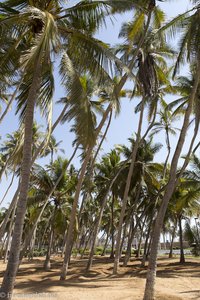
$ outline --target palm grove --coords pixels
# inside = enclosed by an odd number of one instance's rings
[[[71,255],[88,255],[87,272],[91,269],[99,237],[104,235],[104,245],[100,252],[104,255],[108,249],[113,263],[113,273],[118,274],[120,258],[126,266],[131,258],[133,240],[137,237],[138,241],[137,255],[140,255],[141,242],[145,245],[142,254],[142,266],[148,259],[148,269],[144,296],[144,300],[151,300],[155,298],[156,261],[161,232],[169,232],[172,240],[171,247],[172,251],[174,237],[178,232],[181,246],[180,260],[184,263],[183,235],[187,234],[189,240],[196,245],[197,255],[199,244],[198,227],[193,227],[188,221],[183,229],[183,218],[197,217],[199,212],[200,176],[200,162],[198,156],[198,136],[200,116],[199,110],[200,54],[200,1],[191,1],[193,6],[190,10],[167,23],[158,3],[152,0],[129,0],[81,1],[75,4],[71,1],[35,0],[7,0],[0,3],[0,67],[0,95],[3,107],[0,118],[1,126],[10,109],[16,109],[16,120],[20,125],[17,131],[9,134],[1,144],[0,162],[1,166],[0,177],[9,175],[10,184],[2,197],[3,201],[14,181],[18,180],[18,186],[8,208],[1,210],[0,221],[1,256],[7,264],[0,291],[2,299],[11,299],[18,269],[24,257],[32,257],[36,252],[45,255],[44,268],[48,271],[51,267],[51,255],[60,252],[63,257],[63,265],[59,280],[66,280]],[[136,131],[129,140],[128,145],[118,145],[108,153],[101,156],[101,150],[113,118],[120,113],[121,100],[125,97],[130,98],[139,117]],[[119,35],[123,43],[111,47],[95,37],[95,33],[117,14],[122,14],[130,11],[133,16],[131,21],[122,25]],[[67,158],[62,153],[62,146],[53,133],[60,124],[69,123],[76,138],[73,144],[72,156]],[[54,123],[52,121],[52,108],[58,104],[53,102],[55,78],[57,71],[64,90],[62,98],[58,100],[60,112]],[[46,132],[41,132],[40,125],[33,116],[39,110],[46,125]],[[166,147],[165,156],[162,163],[155,162],[154,157],[161,147]],[[191,73],[185,78],[181,73],[181,66],[187,63]],[[81,152],[79,171],[73,165],[73,159]],[[166,144],[157,143],[157,135],[160,131],[165,137]],[[170,45],[170,38],[176,36],[177,45],[176,52]],[[176,135],[176,146],[171,148],[171,135]],[[46,156],[46,165],[40,165],[38,159]],[[187,143],[188,148],[187,153],[183,153],[183,147]],[[180,126],[176,127],[175,122],[178,117]],[[173,94],[173,101],[169,101],[169,94]],[[189,127],[192,134],[186,138]],[[125,88],[128,80],[130,89]]]

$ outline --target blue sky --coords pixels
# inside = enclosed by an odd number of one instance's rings
[[[102,153],[107,152],[117,144],[127,144],[127,139],[136,131],[137,125],[138,116],[134,114],[135,101],[133,99],[131,102],[127,99],[123,99],[121,103],[121,111],[120,115],[113,119],[111,126],[108,133],[106,141],[103,145],[103,149]],[[102,29],[98,34],[98,38],[109,44],[113,45],[119,42],[118,37],[118,33],[122,22],[128,21],[132,17],[131,14],[126,14],[122,17],[117,15],[114,25],[110,22],[107,23],[107,29]],[[185,0],[177,0],[162,3],[158,2],[159,6],[164,10],[167,17],[169,19],[185,11],[189,8],[189,1]],[[63,141],[62,146],[65,150],[67,158],[72,152],[72,142],[74,138],[73,134],[70,133],[70,124],[66,124],[59,127],[55,132],[57,139]],[[1,126],[2,140],[6,133],[9,133],[18,128],[18,121],[13,112],[11,111]],[[56,90],[55,94],[54,99],[57,100],[63,95],[63,90],[58,81],[56,83]],[[164,147],[157,156],[155,160],[162,162],[164,161],[165,153]],[[1,196],[4,192],[8,183],[5,178],[2,181],[0,188]],[[3,204],[4,204],[10,201],[13,193],[14,193],[16,185],[14,185],[11,191]],[[164,142],[163,134],[155,138],[155,142]],[[55,106],[54,111],[54,119],[60,110],[60,106]],[[79,160],[77,157],[74,162],[76,166],[79,164]],[[175,145],[176,139],[172,139],[172,143]],[[37,117],[39,123],[40,121],[40,117]]]

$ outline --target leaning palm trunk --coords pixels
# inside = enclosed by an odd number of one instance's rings
[[[87,154],[84,160],[79,177],[76,191],[75,196],[73,203],[72,210],[70,216],[70,221],[67,235],[66,242],[66,247],[63,265],[62,271],[60,279],[63,280],[65,280],[68,268],[69,258],[70,260],[72,246],[74,238],[74,230],[76,217],[78,204],[79,197],[81,190],[82,184],[86,170],[93,148],[92,146],[87,150]]]
[[[96,159],[98,154],[105,139],[107,135],[111,122],[112,118],[112,115],[113,113],[111,109],[110,114],[107,126],[106,127],[105,131],[103,135],[96,151],[91,163],[90,170],[91,168],[91,172],[93,170]]]
[[[2,177],[8,166],[9,161],[9,157],[5,162],[0,172],[0,179],[1,181]]]
[[[130,64],[129,65],[130,70],[134,65],[135,61],[135,60],[139,52],[139,50],[143,43],[150,23],[152,10],[148,13],[148,18],[146,26],[144,30],[144,33],[142,37],[139,42]],[[63,267],[60,279],[63,280],[66,278],[67,271],[68,267],[68,263],[70,258],[71,253],[70,252],[70,243],[69,244],[69,245],[66,249],[66,254],[64,260]],[[127,80],[128,76],[128,74],[124,74],[120,81],[115,87],[113,93],[113,97],[114,97],[118,96],[120,92]],[[112,108],[112,104],[110,104],[107,109],[101,122],[96,131],[96,137],[97,137],[102,128],[109,113],[111,112]],[[72,242],[73,240],[73,226],[69,226],[69,233],[67,237],[67,242],[68,242]],[[76,208],[78,204],[78,200],[80,192],[80,191],[79,192],[75,194],[75,200],[74,198],[75,206]],[[71,214],[70,223],[71,224],[72,222],[74,226],[75,220],[75,211]],[[79,180],[81,181],[80,189],[81,190],[82,183],[83,179],[80,174]],[[79,187],[79,183],[78,181],[78,185],[77,190]],[[88,157],[88,162],[90,158],[91,157]],[[85,173],[86,172],[84,172],[83,177]],[[91,152],[92,154],[92,149]]]
[[[48,271],[51,269],[51,251],[53,243],[54,230],[54,226],[55,218],[56,214],[57,206],[55,206],[55,209],[54,209],[52,218],[50,220],[51,225],[50,228],[48,244],[48,247],[45,260],[44,264],[44,268],[47,272]]]
[[[0,241],[2,240],[5,233],[6,227],[7,225],[12,212],[15,208],[17,204],[18,196],[19,192],[19,188],[20,184],[19,184],[17,189],[14,195],[10,205],[6,213],[5,217],[0,226]]]
[[[121,257],[123,249],[124,242],[127,235],[127,232],[128,220],[126,220],[124,226],[123,225],[122,236],[122,240],[120,248],[120,257]]]
[[[174,186],[178,186],[177,185],[179,181],[179,180],[183,174],[183,173],[188,165],[190,161],[191,154],[194,154],[200,145],[198,142],[197,146],[193,149],[194,144],[196,140],[197,135],[199,130],[199,122],[200,121],[196,122],[194,130],[193,136],[191,140],[190,146],[186,156],[184,159],[184,161],[183,166],[182,166],[176,179],[176,185]]]
[[[199,83],[200,79],[200,64],[198,60],[197,70],[194,84],[189,101],[187,109],[185,113],[183,124],[177,144],[175,152],[172,160],[168,183],[166,186],[163,198],[158,214],[156,218],[153,234],[151,251],[149,261],[145,291],[143,300],[153,300],[155,297],[155,286],[156,270],[157,254],[160,237],[161,229],[163,226],[164,219],[168,204],[174,190],[176,182],[176,175],[177,167],[178,163],[184,143],[186,134],[188,129],[190,116],[192,112],[193,103],[195,98]]]
[[[7,226],[8,221],[12,212],[13,206],[16,205],[18,199],[20,188],[20,181],[19,181],[17,189],[14,195],[11,203],[7,211],[6,216],[0,226],[0,241],[1,241],[4,235],[6,226]],[[32,158],[31,163],[31,167],[33,164],[44,147],[46,143],[46,139],[43,140],[43,141],[35,152]],[[65,105],[61,113],[53,125],[51,131],[51,133],[55,130],[58,124],[59,124],[63,117],[65,113],[68,106],[66,105]]]
[[[93,171],[95,162],[98,154],[105,139],[109,128],[111,123],[112,117],[112,111],[111,109],[109,119],[104,133],[98,146],[94,156],[91,162],[90,167],[89,166],[90,172],[89,177],[92,178],[93,176]],[[80,209],[78,215],[78,219],[80,224],[80,220],[83,208],[84,208],[85,202],[87,200],[88,196],[88,192],[86,192],[83,197]]]
[[[8,258],[8,254],[10,250],[10,246],[11,242],[12,234],[14,226],[14,221],[16,210],[16,204],[14,208],[13,207],[13,211],[12,213],[10,222],[8,235],[6,245],[5,253],[4,258],[4,262],[6,262]]]
[[[114,193],[112,193],[112,197],[111,212],[111,246],[112,244],[111,248],[111,252],[110,257],[112,260],[114,257],[114,241],[115,243],[114,234],[115,229],[114,222],[114,209],[115,197]]]
[[[166,143],[168,152],[167,155],[164,165],[163,175],[163,179],[165,179],[167,169],[167,165],[169,160],[169,157],[171,152],[171,148],[169,136],[169,132],[167,130],[166,135],[167,133],[166,139]]]
[[[105,255],[108,243],[110,234],[110,228],[109,228],[107,233],[106,238],[104,245],[103,250],[101,254],[101,256],[104,256]]]
[[[74,199],[71,213],[70,217],[70,221],[66,240],[66,245],[67,245],[66,249],[65,254],[62,271],[61,273],[60,280],[65,280],[67,274],[69,261],[71,255],[71,251],[74,238],[74,228],[77,211],[78,203],[81,190],[83,181],[87,167],[88,164],[94,147],[94,145],[92,145],[88,147],[86,154],[80,173],[78,180],[77,187]],[[108,116],[112,109],[112,104],[109,104],[103,116],[101,121],[96,130],[96,138],[97,138]]]
[[[138,226],[140,221],[141,221],[144,216],[144,215],[146,211],[147,210],[144,210],[140,217],[137,220],[135,225],[134,227],[132,223],[132,226],[130,234],[130,239],[129,237],[128,242],[127,249],[125,255],[123,266],[127,266],[128,263],[130,259],[131,255],[131,248],[132,242]],[[145,222],[144,220],[141,231],[141,235],[142,235],[145,223]],[[146,221],[146,218],[145,219]]]
[[[173,258],[173,245],[176,232],[176,226],[173,227],[173,232],[172,233],[170,247],[169,258]]]
[[[148,249],[148,242],[150,239],[151,229],[153,221],[152,219],[148,225],[148,229],[146,235],[144,246],[144,250],[142,259],[141,263],[141,267],[145,267],[145,263],[147,259]]]
[[[135,213],[135,209],[134,208],[131,214],[131,220],[130,225],[128,238],[128,242],[126,251],[124,261],[123,266],[127,266],[127,264],[131,256],[131,249],[132,243],[135,233],[136,230],[139,223],[143,217],[144,213],[144,211],[141,215],[137,220],[135,226],[134,224],[134,220],[133,218]],[[134,202],[135,203],[137,204],[138,201],[140,196],[141,190],[141,184],[140,184],[135,197]]]
[[[11,107],[13,102],[15,99],[18,92],[20,86],[22,82],[22,80],[18,85],[10,99],[4,111],[0,117],[0,125],[7,114]]]
[[[77,145],[71,157],[66,165],[64,169],[57,180],[53,187],[47,196],[46,199],[38,216],[34,223],[33,227],[31,229],[27,234],[24,243],[23,248],[20,254],[20,263],[22,259],[25,252],[27,248],[30,243],[31,240],[34,233],[35,232],[36,232],[38,224],[40,221],[46,207],[49,202],[50,197],[51,197],[58,185],[62,179],[67,169],[74,157],[77,151],[78,147],[78,145]]]
[[[129,171],[126,185],[123,200],[122,210],[121,211],[119,225],[119,229],[117,237],[116,246],[116,250],[115,259],[114,263],[113,274],[116,274],[119,265],[120,251],[120,245],[123,222],[123,219],[125,212],[127,201],[128,194],[130,186],[131,176],[132,178],[133,169],[135,161],[137,149],[136,149],[139,145],[140,138],[138,134],[137,136],[137,141],[132,154],[132,158],[131,165]],[[143,44],[150,24],[152,13],[152,9],[150,9],[148,14],[147,21],[141,39],[140,39],[130,64],[130,68],[135,63],[135,59],[137,58],[140,48]],[[141,132],[142,121],[141,123],[139,120],[138,133]],[[144,107],[141,110],[140,120],[141,119],[143,118],[143,113]],[[122,77],[122,81],[125,80],[125,75],[123,79]],[[148,132],[148,129],[145,135],[145,137]],[[142,105],[143,107],[145,105],[143,103]]]
[[[134,166],[139,145],[140,141],[142,125],[143,121],[144,109],[145,98],[143,98],[142,103],[139,121],[137,133],[137,136],[135,144],[133,148],[130,166],[126,183],[123,199],[122,203],[122,207],[120,215],[120,219],[119,221],[117,238],[116,243],[116,251],[114,263],[113,274],[117,274],[119,264],[120,254],[120,249],[121,239],[122,229],[124,220],[125,212],[128,198],[129,188],[130,190],[131,179],[133,174]]]
[[[13,183],[15,175],[15,171],[13,171],[13,173],[10,183],[5,192],[3,196],[1,201],[0,202],[0,206],[2,204],[8,193]]]
[[[87,151],[87,153],[83,163],[78,181],[77,187],[73,204],[72,209],[70,216],[70,221],[67,235],[66,242],[66,249],[65,254],[62,271],[60,279],[63,280],[65,280],[68,268],[69,258],[70,260],[72,246],[74,237],[74,229],[77,211],[79,197],[81,190],[83,181],[87,166],[91,156],[93,148],[94,147],[90,146]]]
[[[89,271],[92,265],[92,264],[94,253],[96,242],[100,227],[101,221],[103,216],[103,212],[106,204],[107,199],[111,189],[117,178],[125,166],[127,162],[127,160],[121,167],[118,171],[117,173],[112,180],[107,190],[102,202],[99,214],[97,219],[96,226],[95,226],[93,238],[91,247],[90,252],[90,253],[87,265],[86,270]]]
[[[47,272],[48,271],[51,269],[51,262],[50,260],[51,256],[51,252],[53,240],[53,227],[52,225],[50,231],[49,236],[48,247],[46,256],[44,264],[44,268]]]
[[[135,228],[134,224],[134,220],[132,217],[132,220],[130,222],[128,236],[128,241],[126,250],[124,259],[123,266],[127,266],[129,260],[131,256],[131,251],[132,243],[135,233],[134,227]]]
[[[32,144],[34,112],[35,103],[40,86],[41,62],[38,60],[33,77],[32,83],[28,94],[26,111],[25,120],[25,129],[23,151],[23,155],[21,171],[21,180],[19,196],[19,200],[17,205],[15,227],[14,225],[13,236],[10,251],[7,267],[4,276],[0,292],[5,294],[4,300],[12,299],[11,298],[14,286],[16,274],[18,269],[20,249],[25,215],[26,211],[27,201],[27,197],[29,185],[30,172],[31,168],[32,150]]]

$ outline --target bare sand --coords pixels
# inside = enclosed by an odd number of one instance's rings
[[[139,260],[133,259],[127,267],[121,267],[118,276],[112,276],[112,269],[113,263],[109,258],[105,258],[96,257],[92,269],[89,273],[85,273],[86,259],[72,260],[66,281],[60,281],[59,276],[62,263],[62,259],[58,257],[52,258],[52,267],[51,271],[47,272],[43,270],[43,258],[37,258],[30,262],[25,260],[21,266],[17,278],[13,299],[28,300],[142,300],[143,296],[145,282],[146,268],[141,268]],[[196,259],[189,259],[184,265],[180,265],[177,259],[160,258],[158,262],[158,267],[156,285],[156,299],[161,300],[172,300],[200,299],[200,260]],[[0,277],[2,278],[3,272],[6,264],[0,263]]]

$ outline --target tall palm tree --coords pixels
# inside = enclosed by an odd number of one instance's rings
[[[118,191],[119,187],[116,181],[118,176],[122,170],[124,166],[120,161],[120,155],[118,151],[114,149],[108,154],[103,157],[101,163],[97,163],[95,171],[97,173],[95,177],[95,183],[99,192],[97,194],[97,201],[100,201],[100,207],[99,212],[96,218],[95,226],[92,243],[91,244],[90,253],[87,266],[87,271],[91,269],[94,254],[97,237],[100,229],[101,223],[103,217],[103,213],[108,200],[112,198],[111,204],[110,215],[110,220],[111,224],[110,231],[112,237],[111,240],[112,241],[111,256],[112,258],[114,255],[114,233],[115,229],[114,222],[114,208],[117,196],[118,196]]]
[[[181,130],[174,154],[172,159],[171,166],[169,174],[169,180],[166,186],[163,197],[161,206],[156,219],[152,241],[151,254],[150,253],[149,265],[147,274],[147,278],[144,297],[144,300],[153,300],[155,297],[155,284],[156,268],[157,252],[160,236],[161,229],[163,224],[165,214],[176,183],[176,175],[177,167],[179,159],[184,143],[186,134],[190,120],[191,115],[194,102],[197,92],[200,79],[200,45],[199,41],[200,31],[199,12],[200,10],[198,5],[200,1],[194,1],[197,5],[191,14],[186,14],[178,17],[169,24],[167,25],[172,25],[176,24],[178,28],[181,28],[183,33],[180,43],[180,49],[176,67],[178,66],[183,58],[187,57],[188,61],[191,63],[195,63],[194,77],[195,79],[184,116],[183,124]]]
[[[136,142],[132,154],[132,161],[130,167],[129,174],[128,174],[126,187],[124,191],[124,196],[118,231],[115,260],[114,266],[113,273],[116,274],[119,266],[120,250],[122,227],[123,222],[131,179],[133,173],[137,150],[138,150],[139,144],[142,138],[141,134],[142,130],[144,111],[148,102],[150,109],[150,118],[152,118],[152,115],[156,112],[157,108],[157,104],[159,97],[159,87],[163,82],[164,74],[167,67],[165,60],[165,56],[169,57],[172,55],[173,51],[164,43],[162,38],[158,38],[150,28],[153,13],[156,8],[149,12],[147,20],[145,24],[145,17],[142,23],[146,29],[145,36],[145,40],[141,46],[138,52],[136,64],[135,66],[137,74],[137,78],[136,91],[142,95],[142,100],[137,111],[140,111],[139,123],[138,125]],[[123,34],[126,33],[126,36],[129,42],[126,48],[125,55],[129,57],[129,50],[132,55],[132,47],[134,50],[134,45],[137,45],[138,37],[144,34],[143,31],[141,33],[141,27],[137,34],[135,39],[130,35],[132,27],[134,28],[135,23],[124,26],[123,31],[122,29]],[[166,82],[164,79],[164,85]],[[160,26],[161,23],[157,24]]]
[[[76,134],[76,142],[82,145],[84,150],[83,154],[84,158],[77,184],[77,188],[74,199],[73,205],[68,232],[66,238],[66,242],[67,246],[66,248],[62,271],[60,279],[65,280],[68,269],[69,260],[71,255],[72,246],[74,241],[74,228],[76,217],[78,205],[79,198],[84,178],[87,168],[89,162],[96,142],[99,135],[112,109],[113,102],[110,102],[103,114],[98,126],[96,126],[96,116],[94,112],[93,105],[92,97],[96,87],[93,83],[89,77],[88,81],[86,77],[78,77],[78,74],[73,70],[72,78],[74,77],[76,84],[77,89],[77,84],[81,92],[78,99],[80,104],[78,107],[72,100],[69,104],[69,110],[65,115],[64,119],[70,119],[70,120],[74,117],[75,122],[73,130]],[[108,82],[108,92],[113,90],[113,85]],[[82,107],[82,114],[76,112]],[[75,82],[71,82],[72,86]],[[77,99],[74,100],[77,102]]]
[[[68,43],[68,51],[75,62],[79,60],[79,66],[83,66],[92,71],[98,66],[98,70],[100,70],[100,62],[103,57],[104,49],[103,45],[92,39],[91,34],[100,23],[103,16],[103,11],[106,5],[99,3],[91,3],[91,10],[83,3],[72,8],[67,8],[63,10],[60,5],[60,1],[25,1],[7,0],[1,6],[2,15],[0,23],[4,37],[6,34],[16,37],[10,46],[9,51],[4,55],[5,61],[4,67],[1,71],[3,72],[9,64],[11,59],[17,50],[18,59],[17,62],[17,67],[19,74],[23,80],[20,85],[18,97],[18,110],[24,118],[25,133],[24,138],[23,154],[20,191],[19,200],[16,215],[16,219],[10,253],[7,267],[1,288],[1,292],[6,293],[6,299],[10,298],[14,285],[14,280],[16,275],[24,220],[25,216],[31,163],[32,143],[32,130],[35,106],[38,105],[44,110],[51,110],[52,103],[51,103],[54,85],[53,74],[53,70],[52,53],[57,54],[61,48],[61,39]],[[79,52],[82,56],[81,64],[79,58],[80,58]],[[94,58],[94,53],[98,55],[97,59]],[[86,64],[89,60],[91,64]]]
[[[176,121],[177,117],[170,112],[171,111],[165,108],[159,112],[160,117],[160,121],[159,122],[155,122],[154,127],[151,133],[151,135],[157,134],[161,132],[163,129],[165,132],[165,138],[167,149],[168,152],[164,163],[163,178],[165,178],[167,170],[167,166],[169,159],[171,151],[170,135],[176,135],[176,131],[180,129],[174,127],[173,124],[174,121]]]
[[[41,202],[39,203],[46,202],[46,196],[52,188],[56,186],[53,192],[49,198],[49,202],[45,209],[51,208],[50,209],[51,216],[50,219],[51,228],[49,232],[49,241],[47,254],[45,262],[45,269],[50,269],[50,257],[52,245],[53,242],[52,237],[54,233],[58,215],[59,215],[61,219],[64,219],[64,215],[62,215],[62,208],[64,211],[67,206],[69,214],[65,220],[65,228],[63,228],[63,232],[65,232],[67,223],[70,213],[70,205],[69,200],[73,194],[75,189],[76,179],[76,173],[69,174],[66,173],[66,169],[67,161],[62,159],[61,157],[54,161],[54,163],[44,169],[39,166],[35,169],[31,178],[34,184],[34,185],[30,194],[33,196],[29,199],[32,203],[36,203],[37,199]],[[37,219],[39,214],[37,213],[34,220],[32,227],[34,227],[34,231],[36,234],[37,227],[35,227],[35,223],[39,223]],[[30,227],[25,235],[29,235]],[[61,180],[57,183],[60,176],[62,176]]]
[[[24,127],[22,123],[22,126],[16,131],[11,134],[7,134],[6,139],[2,144],[0,148],[0,152],[2,153],[2,159],[4,162],[3,166],[0,172],[0,179],[6,170],[11,169],[15,170],[20,169],[21,165],[22,158],[23,152]],[[41,141],[42,136],[42,132],[39,130],[39,126],[35,123],[34,122],[32,130],[33,138],[33,150],[32,148],[33,154],[34,154],[39,145]]]
[[[183,245],[183,237],[182,220],[187,217],[189,217],[196,216],[198,213],[200,208],[199,204],[199,200],[200,191],[199,182],[196,177],[196,179],[194,179],[194,172],[192,171],[186,171],[185,176],[188,178],[182,178],[179,180],[179,184],[174,191],[174,192],[170,200],[168,210],[171,212],[169,213],[174,215],[175,222],[178,224],[179,229],[180,251],[180,263],[184,263],[185,261]],[[196,164],[198,160],[196,157]],[[191,175],[191,179],[189,175],[189,173]]]
[[[128,242],[128,244],[124,264],[126,265],[130,257],[131,251],[131,246],[135,231],[139,223],[143,216],[148,214],[149,210],[152,210],[152,206],[149,202],[151,198],[155,199],[156,194],[160,187],[159,181],[158,181],[163,171],[162,165],[152,162],[155,154],[159,151],[162,146],[158,143],[154,144],[152,143],[152,139],[143,140],[140,144],[137,152],[135,164],[132,176],[132,183],[129,194],[130,201],[127,208],[128,214],[132,215],[133,219],[137,215],[137,211],[142,211],[140,218],[136,222],[134,228],[130,229],[132,232]],[[127,147],[123,145],[122,150],[125,156],[126,157],[130,157],[131,151],[132,150]],[[134,140],[130,139],[132,143],[132,147],[134,147]],[[146,200],[145,194],[147,194],[147,198]],[[154,205],[156,202],[154,199]],[[125,173],[123,176],[126,177]],[[129,170],[124,170],[127,172]]]

